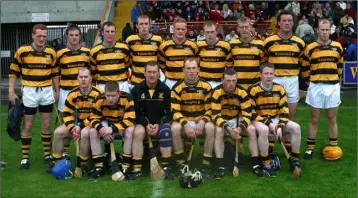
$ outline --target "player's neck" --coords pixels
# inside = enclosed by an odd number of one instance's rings
[[[284,32],[280,31],[279,33],[278,31],[278,35],[282,38],[285,39],[288,39],[292,37],[293,33],[291,32]]]
[[[217,43],[219,39],[217,38],[214,39],[216,40],[210,40],[212,41],[206,40],[206,41],[209,46],[213,46]]]
[[[80,91],[82,95],[88,95],[91,90],[91,86],[86,86],[88,87],[80,87]]]
[[[173,37],[173,41],[177,44],[183,44],[185,42],[186,38],[185,36],[183,39],[180,39]]]
[[[326,40],[327,41],[324,41],[318,38],[317,42],[322,45],[327,45],[332,41],[330,39]]]
[[[144,40],[147,40],[152,37],[152,34],[148,33],[150,34],[138,34],[139,37]]]
[[[80,49],[81,47],[79,44],[75,45],[70,45],[72,44],[68,43],[67,46],[71,51],[75,51]]]
[[[114,47],[114,46],[116,42],[115,41],[109,42],[103,41],[102,45],[107,48],[111,48]]]
[[[185,83],[189,86],[195,86],[199,80],[199,78],[198,76],[195,80],[191,80],[185,77],[184,79]]]
[[[260,84],[261,87],[266,91],[270,91],[272,88],[273,84],[266,84],[261,81]]]
[[[43,47],[39,46],[38,46],[33,43],[31,44],[33,48],[33,49],[39,52],[44,50],[46,46],[47,45],[41,46]]]
[[[252,37],[245,37],[247,38],[243,37],[240,37],[239,40],[243,43],[250,43],[252,41]]]

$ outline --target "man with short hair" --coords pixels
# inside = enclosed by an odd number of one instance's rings
[[[213,122],[216,124],[215,141],[214,146],[217,163],[217,171],[215,175],[216,179],[220,179],[223,178],[225,172],[224,163],[224,136],[230,136],[234,140],[240,140],[241,136],[245,135],[249,137],[249,148],[252,158],[252,169],[253,173],[259,176],[266,176],[262,173],[261,166],[261,162],[258,153],[257,136],[255,128],[251,125],[252,111],[251,102],[247,93],[244,88],[237,84],[237,76],[236,71],[231,68],[229,68],[224,71],[222,79],[222,84],[215,88],[212,92],[211,100],[212,118]]]
[[[230,32],[230,34],[226,35],[225,40],[227,42],[229,42],[234,39],[238,39],[239,38],[235,31],[235,29],[231,29]]]
[[[64,111],[65,101],[67,96],[70,91],[79,85],[78,74],[79,70],[83,67],[90,68],[90,59],[89,55],[90,49],[80,46],[81,35],[81,29],[75,24],[71,24],[73,25],[68,26],[65,32],[67,39],[67,47],[62,49],[57,52],[57,57],[56,64],[59,68],[60,72],[60,93],[58,103],[58,109],[61,120],[63,116],[62,113]],[[65,138],[64,143],[65,144],[64,151],[64,155],[69,156],[69,140]],[[62,119],[60,122],[62,123]]]
[[[274,133],[274,134],[279,141],[282,137],[283,131],[291,134],[291,150],[290,154],[296,166],[300,168],[299,160],[299,156],[301,136],[301,130],[298,124],[288,119],[288,113],[287,96],[283,87],[273,81],[275,72],[273,64],[269,63],[263,63],[260,67],[260,75],[261,81],[249,87],[248,92],[250,98],[255,112],[253,124],[260,135],[258,140],[259,144],[260,153],[264,166],[262,170],[270,177],[275,177],[276,175],[274,169],[270,164],[267,137],[270,132]]]
[[[133,144],[132,148],[134,172],[137,177],[141,175],[142,161],[144,151],[143,140],[149,137],[159,140],[159,144],[161,153],[161,165],[169,177],[172,166],[171,158],[172,154],[172,137],[170,123],[172,116],[170,109],[170,91],[169,87],[159,80],[160,71],[158,63],[155,60],[147,63],[144,73],[145,80],[133,88],[131,93],[135,104],[136,120],[136,124],[133,137]]]
[[[55,129],[52,147],[52,155],[53,163],[50,164],[50,167],[59,160],[62,159],[63,143],[64,139],[70,139],[71,137],[76,141],[81,140],[79,146],[81,163],[82,162],[86,163],[88,161],[90,152],[91,151],[93,163],[98,171],[91,171],[90,177],[96,178],[103,175],[104,171],[103,171],[102,154],[99,136],[95,136],[90,133],[91,126],[89,126],[90,118],[90,112],[96,98],[103,92],[97,87],[92,85],[92,78],[89,68],[83,67],[78,69],[77,83],[79,86],[71,90],[66,97],[63,114],[64,124],[63,124]]]
[[[237,22],[237,31],[239,32],[240,38],[238,39],[234,39],[230,41],[231,49],[231,56],[233,63],[233,69],[237,72],[238,80],[238,84],[247,90],[250,85],[254,84],[259,81],[259,69],[260,63],[264,62],[264,52],[263,41],[259,40],[253,38],[251,33],[252,29],[252,26],[249,18],[245,17],[240,17]]]
[[[166,78],[165,84],[170,88],[172,88],[174,84],[184,78],[183,70],[184,64],[184,59],[187,57],[192,57],[196,56],[198,52],[198,48],[196,43],[186,38],[187,26],[187,21],[182,18],[178,17],[173,21],[174,30],[173,39],[169,40],[162,43],[159,48],[160,52],[159,53],[159,60],[160,66],[164,73]]]
[[[268,58],[268,62],[273,64],[275,67],[275,76],[274,81],[279,84],[283,86],[287,94],[288,101],[289,115],[289,120],[294,120],[295,113],[297,108],[300,97],[299,94],[299,79],[298,75],[304,71],[301,67],[301,56],[305,47],[304,41],[300,38],[294,35],[293,34],[293,27],[296,20],[296,15],[292,11],[284,10],[278,14],[277,18],[277,22],[279,29],[278,33],[269,37],[264,41],[264,45]],[[288,136],[285,140],[285,145],[289,152],[291,147]],[[270,139],[270,153],[274,152],[273,151],[274,141]]]
[[[317,131],[317,127],[319,122],[322,108],[326,110],[326,115],[328,123],[329,137],[329,146],[337,146],[338,133],[337,122],[337,115],[338,107],[341,103],[340,94],[340,85],[339,80],[342,73],[343,65],[343,49],[339,42],[332,41],[329,39],[330,33],[330,21],[326,19],[321,19],[318,23],[318,40],[312,43],[306,47],[303,57],[304,75],[306,81],[309,85],[306,99],[306,103],[310,105],[310,112],[311,116],[308,129],[307,142],[307,149],[305,153],[304,159],[309,160],[312,158],[315,150],[315,146]]]
[[[204,80],[200,79],[198,75],[199,71],[198,61],[195,57],[185,58],[183,71],[185,78],[177,82],[172,89],[171,94],[171,109],[173,113],[173,121],[171,127],[172,131],[174,152],[177,160],[177,165],[180,169],[185,162],[184,150],[183,147],[182,136],[190,138],[194,140],[198,137],[205,136],[204,151],[202,164],[200,168],[205,177],[210,177],[210,171],[213,148],[215,127],[211,120],[210,96],[211,90],[210,84]]]
[[[54,102],[58,100],[59,92],[59,71],[58,67],[55,63],[56,59],[56,53],[54,49],[46,45],[48,31],[46,26],[42,24],[33,25],[32,32],[32,36],[33,42],[29,45],[22,46],[14,53],[14,62],[10,65],[9,78],[9,99],[12,104],[15,104],[15,100],[19,98],[17,96],[14,92],[16,78],[21,77],[22,90],[23,96],[22,98],[24,106],[24,126],[21,135],[22,153],[21,170],[27,170],[29,167],[29,151],[32,140],[31,131],[37,109],[39,109],[41,121],[41,137],[44,150],[44,160],[48,163],[51,159],[50,155],[51,147],[51,133],[50,129],[51,117]],[[53,85],[55,89],[55,93],[53,90]]]
[[[108,81],[105,86],[105,91],[103,95],[98,96],[92,109],[90,117],[91,123],[91,127],[93,127],[90,132],[91,135],[101,137],[107,143],[113,141],[116,137],[123,138],[123,165],[122,163],[123,172],[126,176],[129,173],[128,170],[130,168],[132,157],[132,139],[134,128],[135,113],[134,108],[134,103],[131,95],[130,94],[119,90],[119,84],[115,81]]]
[[[131,75],[130,80],[131,84],[130,86],[130,90],[136,85],[141,83],[145,79],[144,74],[144,69],[146,64],[151,61],[158,61],[158,53],[159,47],[162,42],[162,38],[160,36],[154,35],[149,32],[150,24],[150,18],[146,15],[141,15],[138,19],[138,21],[136,25],[138,30],[138,34],[129,36],[126,40],[126,44],[128,45],[130,51],[131,61]]]
[[[115,37],[115,26],[113,22],[108,21],[102,24],[101,31],[103,34],[103,42],[97,45],[91,49],[90,54],[91,66],[95,80],[100,88],[104,91],[105,84],[110,81],[116,81],[119,86],[121,91],[130,92],[128,87],[127,78],[126,72],[128,71],[129,51],[128,47],[125,43],[116,42]]]

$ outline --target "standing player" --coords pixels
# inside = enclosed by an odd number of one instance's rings
[[[240,39],[234,39],[230,41],[231,49],[231,54],[233,62],[233,69],[237,72],[238,80],[238,84],[247,90],[250,85],[254,84],[259,81],[259,70],[260,64],[264,59],[264,52],[263,41],[254,39],[251,34],[252,26],[249,18],[245,17],[241,17],[237,22],[237,30],[240,35]]]
[[[179,166],[185,163],[183,144],[181,136],[187,137],[193,139],[201,136],[205,136],[204,151],[201,169],[203,171],[204,177],[209,177],[213,148],[215,127],[211,120],[210,102],[211,88],[210,84],[204,80],[200,79],[198,75],[199,71],[198,61],[195,57],[185,58],[183,71],[185,78],[177,82],[172,89],[171,94],[171,107],[173,114],[173,121],[171,127],[172,131],[174,152],[177,158],[177,165]]]
[[[98,96],[94,105],[92,109],[90,118],[92,130],[91,128],[90,134],[94,136],[99,136],[107,142],[112,142],[117,135],[123,138],[124,143],[123,148],[123,158],[124,162],[122,166],[123,170],[123,173],[128,173],[128,168],[130,167],[132,158],[132,139],[134,128],[135,113],[134,109],[134,105],[131,94],[119,90],[119,86],[117,82],[113,81],[108,81],[105,86],[105,91],[103,95]]]
[[[24,114],[24,127],[21,135],[22,151],[21,170],[25,170],[29,168],[29,152],[32,139],[31,131],[36,112],[38,107],[40,113],[42,133],[41,134],[42,143],[44,148],[44,160],[48,163],[51,159],[50,153],[51,149],[51,133],[50,128],[51,116],[55,100],[58,100],[59,92],[59,71],[58,66],[55,65],[56,53],[54,49],[46,45],[47,33],[47,26],[40,24],[33,26],[32,35],[33,42],[29,45],[21,46],[15,53],[13,62],[10,66],[9,79],[9,99],[12,104],[15,104],[15,99],[18,98],[14,92],[15,83],[17,78],[21,77],[22,90],[23,94]],[[55,89],[55,94],[52,86],[53,85]]]
[[[279,13],[277,17],[277,21],[279,28],[279,32],[276,34],[265,39],[264,44],[265,49],[268,56],[268,62],[273,64],[275,68],[275,77],[274,82],[275,82],[283,86],[287,94],[288,99],[289,117],[290,120],[294,120],[295,113],[297,108],[298,102],[300,98],[299,93],[299,85],[298,76],[300,72],[300,66],[301,68],[300,60],[305,44],[303,40],[293,34],[293,26],[296,21],[296,15],[291,11],[284,10]],[[289,141],[286,137],[285,145],[289,152],[290,146]],[[270,139],[270,150],[274,149],[273,148],[274,142]]]
[[[273,64],[269,63],[263,63],[260,67],[260,75],[261,81],[249,87],[248,93],[252,103],[255,112],[254,115],[255,120],[252,122],[258,132],[264,135],[265,139],[259,140],[259,144],[266,144],[266,146],[260,146],[260,152],[264,166],[263,169],[269,176],[275,177],[275,173],[273,168],[270,164],[267,147],[268,145],[266,138],[269,132],[273,132],[278,139],[282,138],[283,130],[291,134],[291,141],[292,145],[290,154],[293,159],[296,166],[300,168],[299,160],[299,156],[301,136],[301,130],[298,124],[288,119],[287,95],[283,87],[278,84],[273,82],[274,74],[275,73]],[[264,140],[266,142],[260,142]]]
[[[133,151],[133,160],[134,172],[136,176],[141,176],[142,159],[144,151],[143,150],[143,141],[148,135],[152,138],[159,139],[160,150],[162,155],[161,162],[163,168],[169,176],[171,170],[172,162],[171,164],[172,138],[170,123],[172,116],[170,110],[170,91],[169,87],[159,80],[160,70],[157,62],[153,61],[146,64],[144,73],[145,81],[135,86],[131,91],[135,105],[136,119],[137,124],[134,131],[132,151]],[[138,23],[140,23],[140,19]]]
[[[101,93],[100,89],[95,86],[92,86],[92,79],[90,70],[84,67],[79,69],[77,79],[79,86],[73,89],[69,92],[65,102],[63,114],[64,123],[54,131],[54,135],[52,149],[52,154],[53,162],[55,163],[62,158],[63,144],[63,139],[68,139],[72,137],[75,140],[81,139],[80,144],[80,157],[82,162],[87,162],[89,158],[89,153],[91,152],[96,171],[92,171],[90,177],[96,178],[104,174],[103,167],[100,140],[99,136],[95,136],[90,133],[89,120],[90,112],[93,106],[95,100]],[[78,125],[75,125],[75,120],[78,119]],[[75,113],[77,107],[77,117],[75,119]]]
[[[128,71],[129,49],[127,45],[123,43],[116,42],[115,37],[115,26],[112,22],[108,21],[103,24],[101,30],[103,34],[103,42],[97,45],[91,49],[90,54],[91,66],[98,86],[104,91],[105,83],[111,81],[116,81],[119,86],[121,91],[125,91],[129,93],[126,72]]]
[[[229,65],[230,51],[230,47],[229,43],[224,41],[220,41],[217,36],[217,27],[215,21],[206,21],[204,24],[204,32],[206,40],[200,41],[197,43],[199,50],[198,57],[199,55],[200,64],[199,62],[200,70],[199,77],[209,82],[212,88],[217,87],[221,82],[222,74],[227,66]]]
[[[215,140],[214,146],[217,163],[217,171],[215,175],[216,179],[221,179],[224,175],[225,171],[224,164],[224,137],[226,133],[234,139],[241,139],[242,134],[245,134],[249,136],[249,147],[252,158],[252,172],[259,176],[265,176],[261,168],[261,161],[258,155],[257,135],[254,126],[250,125],[252,117],[252,111],[251,102],[247,93],[244,88],[237,84],[237,75],[235,70],[229,68],[224,71],[222,79],[223,83],[214,89],[212,93],[211,100],[212,117],[213,121],[216,125]],[[260,133],[258,137],[262,137]]]
[[[131,59],[131,74],[130,83],[131,81],[130,90],[134,86],[141,83],[144,79],[144,69],[147,63],[151,61],[158,61],[158,49],[163,39],[159,36],[154,35],[149,32],[150,24],[150,18],[146,15],[141,15],[138,19],[137,25],[138,34],[129,36],[126,40],[126,44],[128,45],[130,51]]]
[[[304,52],[303,61],[304,71],[306,71],[304,76],[307,83],[310,83],[307,93],[306,103],[310,105],[310,112],[311,116],[308,130],[307,145],[307,149],[305,153],[304,159],[310,160],[312,158],[315,147],[315,141],[317,133],[317,128],[320,118],[321,110],[325,109],[328,122],[329,138],[329,146],[337,146],[338,131],[336,119],[339,104],[341,103],[340,94],[340,86],[339,81],[343,66],[343,51],[342,46],[337,42],[329,40],[330,32],[330,21],[326,19],[321,19],[318,23],[318,40],[308,45]]]
[[[172,88],[174,84],[184,78],[183,70],[184,64],[184,59],[187,57],[192,57],[196,56],[198,52],[198,48],[196,43],[186,38],[187,26],[187,21],[182,18],[178,17],[173,21],[174,31],[173,39],[166,41],[161,44],[159,48],[160,52],[159,61],[161,69],[165,71],[164,72],[166,79],[165,84],[170,88]]]
[[[79,85],[79,80],[78,82],[77,78],[79,71],[79,69],[83,67],[90,68],[89,49],[84,47],[80,47],[81,32],[80,28],[76,24],[72,24],[65,31],[67,39],[67,47],[62,49],[57,52],[57,58],[56,63],[59,68],[61,76],[60,77],[60,94],[58,104],[58,111],[61,119],[63,117],[62,113],[64,110],[65,101],[68,94],[72,89]],[[65,138],[64,143],[65,147],[64,148],[64,155],[69,155],[69,140]]]

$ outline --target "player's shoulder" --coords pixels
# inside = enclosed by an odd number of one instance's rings
[[[177,92],[178,93],[181,91],[185,83],[183,78],[182,80],[180,80],[173,85],[172,90],[173,91]]]
[[[80,51],[87,52],[91,51],[89,50],[91,49],[86,47],[82,47],[81,46]]]
[[[209,82],[204,79],[200,78],[199,81],[198,86],[200,84],[201,87],[209,91],[213,90],[212,89],[212,88]]]
[[[103,44],[101,43],[96,44],[95,46],[90,49],[90,53],[93,54],[97,52],[103,48],[104,48]]]
[[[160,43],[164,42],[163,41],[162,37],[157,35],[152,35],[151,40],[152,41],[156,41]]]
[[[196,43],[199,48],[207,46],[207,44],[206,40],[201,40]]]
[[[128,37],[127,38],[125,42],[129,45],[131,44],[131,42],[139,40],[141,40],[141,39],[136,33],[135,35],[131,35]]]
[[[217,46],[228,49],[232,48],[230,46],[230,43],[226,41],[222,40],[219,40],[216,45]]]
[[[92,92],[94,92],[98,95],[102,94],[103,92],[99,87],[92,85]]]
[[[333,47],[337,47],[341,49],[343,49],[341,44],[340,43],[335,41],[331,41],[330,45]]]
[[[273,82],[273,85],[272,90],[275,91],[282,91],[283,90],[284,92],[284,87],[281,85],[277,83]]]
[[[265,39],[264,42],[265,45],[270,42],[274,42],[280,40],[281,38],[276,34],[274,34],[270,36]]]
[[[121,91],[120,92],[120,98],[124,98],[128,100],[133,100],[133,98],[131,94],[127,92]]]
[[[257,82],[253,84],[248,87],[247,92],[250,93],[253,91],[257,91],[255,90],[260,89],[260,82]]]
[[[21,46],[17,49],[17,53],[21,54],[22,53],[32,51],[33,49],[31,45],[32,44],[26,44]]]
[[[68,92],[68,96],[72,96],[77,95],[80,91],[80,90],[79,86],[77,86],[75,87]]]
[[[120,42],[116,42],[114,46],[114,48],[129,49],[127,44]]]
[[[252,40],[251,44],[263,46],[264,45],[264,41],[259,39],[255,39],[253,40]]]

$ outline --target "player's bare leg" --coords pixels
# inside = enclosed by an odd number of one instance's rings
[[[307,149],[304,156],[304,159],[309,160],[312,158],[314,150],[315,150],[315,144],[317,132],[317,127],[320,120],[321,109],[317,108],[315,108],[311,106],[310,109],[310,120],[308,128],[307,143]]]

